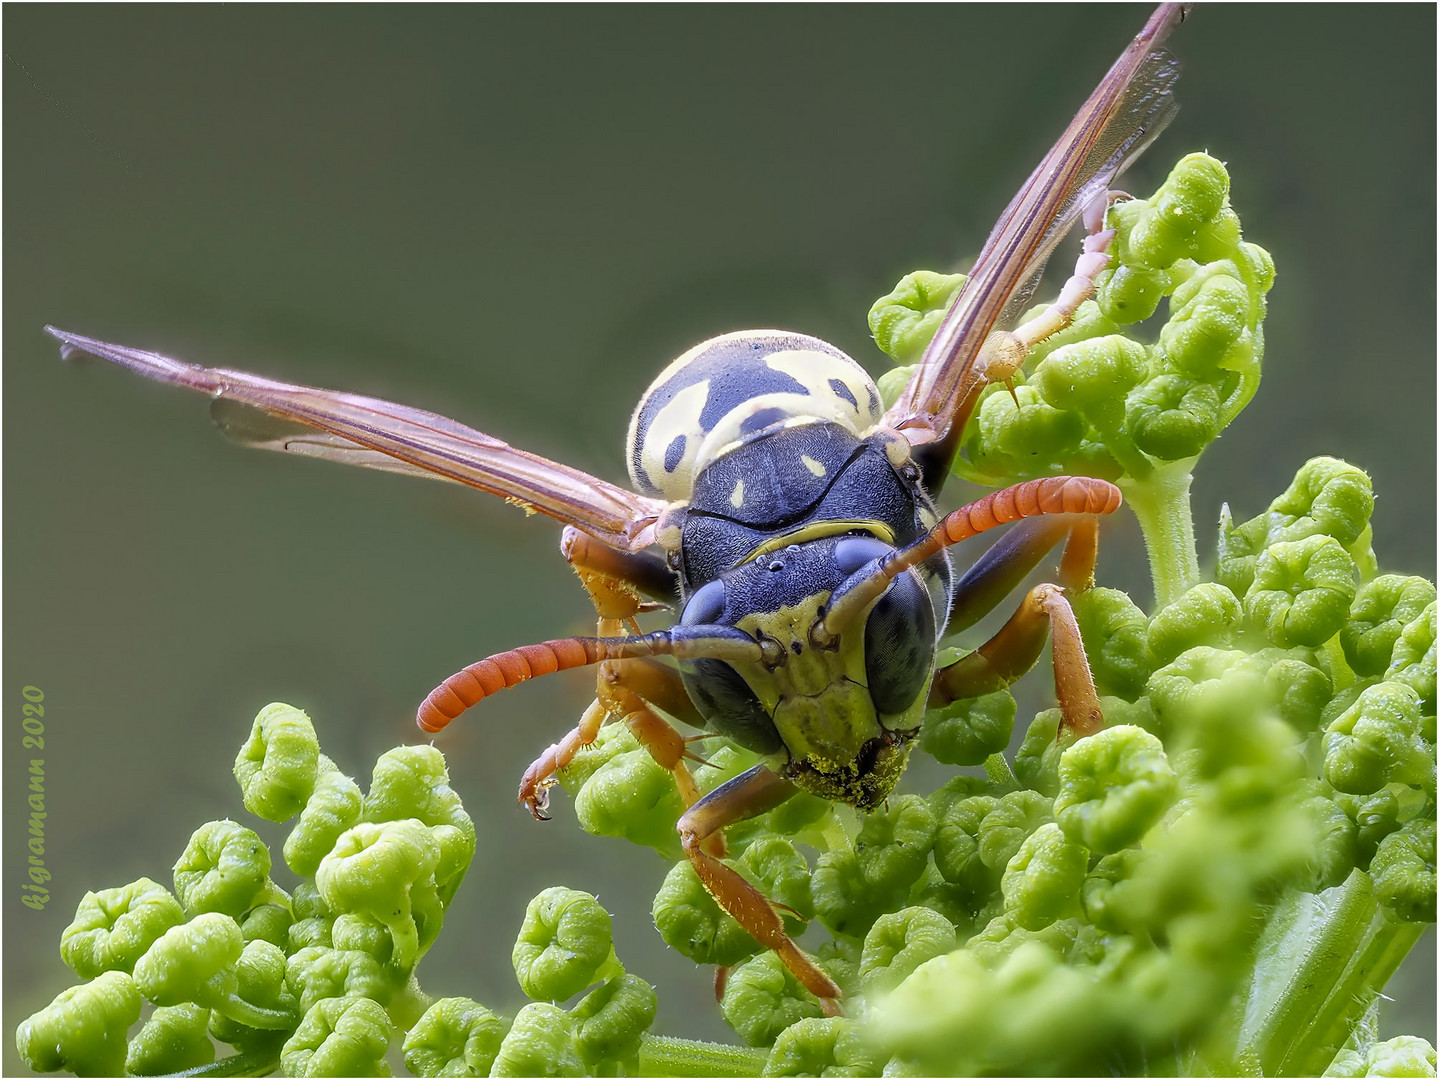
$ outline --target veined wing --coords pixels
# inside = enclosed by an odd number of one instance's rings
[[[577,527],[622,550],[638,550],[653,542],[652,525],[664,504],[508,444],[438,414],[374,398],[284,383],[233,370],[207,368],[138,349],[107,343],[47,326],[46,331],[62,342],[64,357],[79,352],[107,360],[147,377],[207,394],[221,430],[247,445],[308,455],[345,463],[448,480],[498,495],[513,503]]]
[[[967,280],[922,357],[912,381],[885,417],[890,425],[906,428],[915,443],[946,438],[960,411],[970,404],[983,376],[973,370],[975,360],[991,330],[1017,315],[1027,302],[1050,253],[1092,200],[1098,197],[1168,123],[1177,107],[1172,95],[1179,64],[1158,46],[1187,13],[1185,4],[1161,5],[1108,73],[1004,211],[982,249]]]

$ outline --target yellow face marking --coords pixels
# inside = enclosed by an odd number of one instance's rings
[[[736,484],[729,501],[732,506],[737,510],[742,508],[744,500],[744,482],[741,478]]]
[[[811,473],[817,477],[822,477],[826,475],[826,467],[820,462],[807,455],[801,455],[801,461]]]

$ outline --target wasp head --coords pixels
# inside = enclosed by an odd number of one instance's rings
[[[829,601],[869,574],[895,548],[870,534],[820,537],[762,552],[691,593],[685,605],[681,624],[734,626],[765,645],[765,662],[733,664],[717,660],[685,660],[681,665],[687,690],[713,730],[756,752],[773,756],[775,768],[806,791],[868,809],[886,799],[904,769],[911,740],[917,733],[935,660],[937,619],[930,593],[916,572],[904,571],[861,617],[832,639],[816,632]]]

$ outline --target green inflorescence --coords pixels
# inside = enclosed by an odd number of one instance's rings
[[[271,853],[251,829],[227,820],[202,825],[174,867],[174,891],[150,879],[85,895],[60,944],[80,982],[19,1027],[16,1044],[31,1067],[90,1075],[193,1074],[386,1075],[391,1048],[417,1076],[1165,1074],[1434,1076],[1435,1050],[1420,1038],[1377,1039],[1372,1009],[1385,981],[1435,916],[1435,586],[1422,578],[1382,572],[1371,544],[1372,484],[1358,467],[1315,457],[1267,507],[1243,522],[1224,508],[1211,580],[1202,580],[1187,494],[1201,452],[1253,399],[1261,371],[1265,295],[1275,279],[1270,256],[1242,238],[1223,165],[1202,153],[1183,158],[1154,196],[1113,207],[1114,262],[1069,327],[1037,347],[1012,390],[989,387],[962,442],[958,474],[994,486],[1071,472],[1119,482],[1146,535],[1156,596],[1150,611],[1120,591],[1098,587],[1070,594],[1101,700],[1103,729],[1084,739],[1062,729],[1057,709],[1024,718],[1005,690],[931,712],[918,745],[960,773],[929,794],[901,793],[866,816],[806,794],[725,832],[729,864],[773,900],[791,933],[844,991],[845,1017],[833,1017],[707,893],[678,846],[675,825],[683,807],[672,779],[622,725],[611,725],[559,775],[585,830],[653,848],[670,868],[656,875],[652,917],[665,943],[696,963],[726,967],[720,1010],[744,1046],[654,1036],[655,989],[619,963],[607,913],[590,894],[550,887],[531,901],[513,949],[516,978],[531,1002],[509,1017],[468,998],[427,999],[414,977],[475,854],[476,833],[433,747],[400,747],[378,760],[367,793],[321,753],[306,715],[284,704],[263,709],[234,767],[248,811],[294,824],[282,860],[302,881],[287,892],[273,881]],[[964,278],[918,271],[875,305],[869,320],[880,347],[903,366],[918,359]],[[706,793],[758,760],[736,747],[711,745],[695,779]],[[1129,329],[1163,311],[1163,325],[1147,343]],[[879,381],[891,397],[908,377],[901,365]]]

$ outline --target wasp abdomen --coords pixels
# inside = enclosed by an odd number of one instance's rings
[[[737,446],[784,426],[829,421],[860,437],[880,422],[882,407],[876,386],[863,368],[837,348],[812,336],[777,330],[750,330],[723,335],[699,344],[671,363],[653,382],[637,406],[629,427],[627,456],[630,474],[637,490],[674,501],[688,501],[695,476],[708,464]]]

